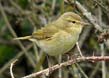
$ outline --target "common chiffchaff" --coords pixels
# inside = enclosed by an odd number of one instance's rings
[[[31,34],[33,35],[23,37],[15,38],[16,39],[20,39],[25,40],[23,39],[28,39],[32,41],[35,41],[38,46],[42,49],[42,51],[46,52],[48,55],[55,56],[66,53],[67,52],[72,49],[78,40],[78,39],[83,27],[86,23],[84,23],[79,15],[72,12],[67,12],[65,13],[58,18],[57,20],[52,22],[48,24],[44,27],[40,29],[33,33]]]

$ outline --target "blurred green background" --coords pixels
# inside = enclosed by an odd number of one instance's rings
[[[0,0],[0,78],[11,78],[9,70],[10,65],[15,59],[19,59],[18,60],[13,68],[13,70],[15,78],[20,78],[31,73],[41,70],[45,68],[48,68],[47,55],[46,58],[41,57],[41,53],[39,48],[33,43],[27,40],[23,41],[15,41],[12,39],[16,37],[15,36],[21,37],[22,36],[31,35],[31,33],[42,27],[48,23],[52,21],[57,19],[62,13],[67,12],[74,12],[78,14],[87,22],[89,22],[79,9],[76,6],[75,2],[77,1],[87,9],[98,20],[96,21],[104,30],[105,31],[109,29],[109,9],[108,11],[109,5],[109,0],[4,0]],[[64,67],[62,69],[62,78],[109,78],[109,66],[108,62],[104,62],[104,64],[101,62],[97,62],[93,63],[89,61],[85,61],[80,63],[71,65],[72,66]],[[104,41],[104,38],[99,41],[98,39],[101,34],[91,23],[90,26],[84,28],[79,40],[81,43],[81,49],[83,53],[84,56],[90,56],[97,55],[101,55],[103,50],[105,55],[109,55],[109,45],[105,45],[103,39]],[[58,75],[57,70],[50,74],[49,78],[58,78]],[[50,56],[52,65],[57,63],[55,59],[51,57]],[[78,56],[78,53],[75,51],[73,55]],[[63,62],[68,59],[65,58],[66,56],[63,57]],[[109,43],[108,37],[106,37],[107,43]],[[72,4],[68,2],[70,1],[73,3]],[[43,78],[47,78],[49,77],[45,77]],[[74,49],[71,50],[74,51]],[[103,72],[104,69],[104,74]],[[105,76],[107,77],[102,77]],[[41,78],[43,77],[38,77]]]

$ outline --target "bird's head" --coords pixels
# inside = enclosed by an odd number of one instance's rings
[[[58,21],[60,22],[61,26],[68,27],[79,28],[83,28],[83,26],[84,26],[88,23],[83,22],[81,17],[77,14],[72,12],[67,12],[65,13],[59,17]]]

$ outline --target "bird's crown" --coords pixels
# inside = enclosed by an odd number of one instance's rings
[[[81,17],[77,14],[72,12],[67,12],[63,14],[60,18],[66,20],[70,20],[68,21],[73,20],[82,21]]]

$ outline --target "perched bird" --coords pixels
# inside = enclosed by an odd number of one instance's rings
[[[41,49],[41,50],[45,52],[49,55],[53,56],[57,56],[65,53],[72,49],[78,40],[80,34],[83,28],[87,23],[83,22],[81,18],[78,14],[71,12],[67,12],[65,13],[59,17],[56,21],[54,21],[48,24],[44,27],[42,28],[37,30],[37,31],[32,33],[32,35],[23,37],[15,38],[15,40],[18,39],[25,40],[23,39],[28,39],[32,41],[36,42],[36,43]]]

